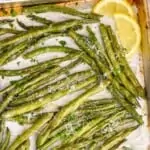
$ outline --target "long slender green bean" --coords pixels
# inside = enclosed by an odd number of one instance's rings
[[[45,114],[34,123],[31,127],[26,130],[19,136],[15,139],[8,149],[9,150],[15,150],[21,143],[25,141],[34,133],[38,130],[46,123],[50,120],[51,120],[51,119],[53,115],[52,113],[48,114]]]
[[[103,111],[109,109],[117,108],[120,106],[117,104],[114,103],[110,104],[103,104],[99,106],[93,106],[95,107],[89,106],[90,107],[81,108],[78,110],[82,112],[83,111],[89,112],[93,111],[94,108],[95,111],[99,111],[99,110]],[[104,106],[105,106],[105,107],[104,108]]]
[[[31,74],[38,71],[39,70],[43,68],[41,67],[46,67],[42,69],[46,69],[49,68],[49,69],[54,67],[52,63],[52,61],[56,61],[55,60],[51,60],[49,61],[44,62],[40,63],[36,64],[38,65],[28,66],[30,67],[14,70],[0,70],[0,75],[3,76],[22,76],[26,75]],[[58,58],[56,59],[61,61],[62,58]]]
[[[109,104],[113,104],[117,102],[115,102],[115,99],[111,98],[106,98],[104,99],[99,99],[86,101],[84,104],[79,107],[80,109],[84,108],[95,107],[99,106],[107,104],[105,105]]]
[[[2,61],[3,65],[9,62],[10,61],[14,60],[26,51],[30,46],[31,45],[37,42],[40,37],[37,37],[37,38],[25,41],[22,42],[17,45],[15,44],[11,46],[9,46],[7,50],[3,52],[2,52],[0,56],[2,57]]]
[[[29,139],[27,140],[20,145],[18,146],[17,150],[29,150],[30,148],[30,140]]]
[[[7,33],[18,34],[22,33],[23,31],[16,30],[7,28],[0,28],[0,35],[7,34]]]
[[[54,144],[58,141],[61,140],[61,136],[65,135],[62,133],[61,132],[60,136],[52,138],[49,142],[48,144],[50,145],[50,146]],[[47,146],[43,147],[45,146],[42,146],[38,147],[38,150],[46,150],[47,148]],[[46,147],[46,148],[45,149],[45,147]]]
[[[26,49],[21,49],[21,50],[12,55],[5,60],[3,64],[6,65],[4,64],[11,63],[9,62],[16,60],[19,56],[20,58],[21,54],[23,54]],[[4,76],[5,76],[5,75],[4,74]]]
[[[103,108],[101,107],[98,108],[94,111],[93,112],[91,108],[91,110],[86,109],[88,110],[82,110],[84,111],[80,110],[79,111],[77,110],[75,114],[77,113],[77,116],[82,117],[81,115],[83,114],[85,116],[89,115],[90,116],[86,118],[88,119],[95,118],[95,117],[100,116],[104,116],[105,117],[110,115],[113,114],[118,113],[116,112],[121,111],[124,109],[120,107],[118,108],[112,107],[114,108],[110,108],[108,106],[104,107]]]
[[[0,120],[0,145],[4,144],[3,143],[3,133],[5,126],[5,121],[4,120]]]
[[[6,120],[16,122],[21,125],[29,124],[33,124],[39,116],[39,115],[32,117],[25,116],[19,115],[21,116],[11,117],[13,118],[9,118]]]
[[[132,93],[131,93],[124,87],[118,84],[116,80],[114,78],[113,83],[115,85],[113,85],[115,88],[116,89],[124,96],[122,97],[126,97],[125,98],[128,102],[129,103],[131,104],[139,107],[140,105],[138,101],[137,100],[136,96],[132,95]]]
[[[94,72],[95,71],[98,75],[99,73],[99,69],[94,60],[91,58],[86,54],[85,54],[81,56],[82,60],[92,68]],[[99,79],[100,80],[101,80],[100,76]]]
[[[18,19],[16,20],[18,24],[22,29],[27,30],[28,30],[28,27],[22,22]]]
[[[4,20],[0,20],[0,25],[3,25],[11,23],[15,20],[11,19],[2,19]]]
[[[26,113],[25,113],[21,115],[20,115],[10,118],[6,119],[9,121],[13,121],[17,122],[22,125],[27,124],[32,124],[41,116],[46,113],[48,113],[43,111],[43,107],[42,107],[40,108],[39,108],[33,111]]]
[[[62,62],[67,60],[72,56],[73,58],[74,54],[73,53],[70,57],[69,55],[67,55],[63,57],[55,58],[50,60],[44,61],[32,66],[26,68],[14,70],[0,70],[0,75],[5,76],[16,76],[20,75],[20,76],[24,75],[31,74],[34,72],[36,72],[40,70],[43,70],[47,68],[53,67],[53,66],[58,64]]]
[[[44,108],[42,107],[40,108],[39,108],[33,111],[26,113],[25,113],[21,115],[16,116],[11,118],[7,118],[8,121],[14,121],[22,125],[28,124],[32,124],[41,116],[46,113],[48,113],[43,111]]]
[[[123,140],[119,142],[114,146],[110,149],[115,150],[118,148],[119,148],[120,145],[127,141],[127,139],[123,139]]]
[[[10,133],[9,129],[7,127],[6,131],[5,135],[6,133],[5,139],[2,145],[1,146],[1,150],[7,150],[7,148],[9,144],[11,134]]]
[[[16,149],[17,150],[26,150],[26,146],[24,144],[27,144],[25,142]]]
[[[123,93],[122,95],[126,98],[129,103],[133,105],[134,104],[137,106],[141,107],[137,99],[138,98],[134,96],[127,90],[125,90],[125,87],[121,86],[120,87],[120,92]],[[122,91],[123,91],[124,92],[122,92]]]
[[[78,46],[82,49],[84,47],[85,52],[92,58],[95,59],[96,57],[95,52],[91,50],[90,49],[87,44],[84,37],[79,34],[78,35],[75,31],[71,30],[70,30],[68,34],[70,35],[68,36],[70,36],[74,39]]]
[[[26,42],[23,42],[19,44],[12,49],[7,51],[6,52],[1,54],[0,57],[1,57],[0,61],[0,65],[3,65],[6,60],[11,56],[17,52],[19,51],[23,51],[22,50],[27,48],[27,46]]]
[[[56,46],[50,46],[48,47],[43,47],[39,48],[27,53],[23,56],[25,59],[30,58],[32,58],[44,53],[51,52],[58,52],[71,53],[75,53],[80,51],[73,48],[68,47]]]
[[[119,90],[119,92],[122,96],[120,98],[124,97],[123,98],[123,100],[122,100],[124,105],[127,107],[124,107],[130,114],[134,116],[134,112],[136,115],[136,109],[135,111],[134,106],[134,105],[138,105],[139,107],[139,103],[138,103],[136,98],[131,96],[132,95],[127,93],[129,92],[125,89],[127,88],[122,87],[117,83],[115,79],[111,82],[113,82],[113,88],[111,88],[112,89],[111,91],[110,88],[107,88],[109,89],[113,96],[114,91],[113,93],[113,90],[113,89],[118,92]],[[131,110],[127,108],[128,107],[128,104],[129,105],[131,105],[132,103],[133,106],[129,106],[130,107],[131,107]]]
[[[38,6],[27,7],[23,9],[23,13],[28,14],[35,12],[36,13],[48,12],[49,11],[54,12],[58,12],[71,15],[76,16],[77,16],[88,19],[94,19],[99,20],[99,18],[100,16],[89,13],[85,13],[81,12],[69,7],[61,6],[54,5],[50,4],[46,5],[42,5]]]
[[[26,16],[29,18],[31,18],[31,20],[41,23],[47,25],[49,25],[54,22],[52,21],[42,17],[40,17],[36,15],[31,14],[31,15]]]

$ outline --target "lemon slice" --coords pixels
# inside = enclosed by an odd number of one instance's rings
[[[140,28],[138,24],[134,19],[129,16],[122,14],[115,14],[114,16],[116,27],[116,31],[122,45],[122,46],[128,50],[127,55],[127,57],[131,57],[132,55],[133,54],[139,49],[141,41],[141,33]]]
[[[99,14],[102,15],[112,16],[117,13],[121,13],[131,16],[131,17],[135,17],[134,11],[133,10],[131,6],[127,1],[123,0],[102,0],[100,1],[95,5],[93,9],[93,13]]]

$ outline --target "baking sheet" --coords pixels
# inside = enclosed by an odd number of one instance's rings
[[[43,1],[39,0],[0,0],[0,5],[12,5],[17,3],[18,5],[18,3],[20,4],[27,5],[40,4],[43,3],[41,4],[46,3],[53,3],[60,2],[58,3],[62,2],[66,2],[69,0],[47,0]]]
[[[132,149],[133,150],[148,150],[149,138],[147,124],[147,118],[146,103],[144,100],[140,99],[139,101],[142,107],[142,108],[138,110],[141,115],[142,115],[144,120],[144,124],[131,134],[128,138],[127,142],[126,142],[120,147],[126,146]],[[142,85],[144,86],[143,66],[141,54],[140,50],[133,56],[132,60],[129,60],[130,65]],[[23,68],[29,66],[36,62],[32,62],[29,60],[24,60],[21,56],[14,61],[0,68],[3,69],[16,69]],[[56,38],[50,39],[41,44],[40,46],[56,45],[60,45],[59,41],[62,40],[66,40],[67,42],[67,46],[75,48],[78,48],[75,44],[70,38],[66,37],[58,37],[60,38]],[[12,140],[25,129],[29,127],[30,126],[21,126],[16,123],[12,122],[7,122],[7,126],[10,128],[12,135],[11,140]],[[39,16],[45,17],[50,19],[54,21],[58,21],[65,20],[71,18],[73,18],[69,15],[65,15],[58,13],[41,13],[43,14],[39,14]],[[49,110],[57,110],[57,105],[63,105],[69,100],[78,95],[80,93],[75,93],[70,95],[69,95],[60,99],[53,104],[54,105],[49,104]],[[88,12],[93,4],[93,2],[89,2],[71,3],[67,3],[70,7],[74,7],[82,11],[84,11]],[[47,60],[53,57],[65,55],[64,53],[48,53],[41,55],[36,58],[39,62]],[[10,81],[19,79],[17,78],[19,77],[5,77],[3,80],[1,76],[0,79],[0,87],[1,89],[9,85]],[[112,19],[107,17],[103,17],[101,20],[103,23],[111,25],[115,31],[115,28],[114,23]],[[104,91],[94,96],[94,98],[97,98],[110,97],[110,95],[107,90],[104,90]],[[18,19],[25,22],[25,23],[29,25],[33,25],[36,23],[30,21],[26,18],[24,16],[20,15],[21,16],[17,16]],[[35,135],[30,138],[31,142],[31,150],[35,150]],[[88,67],[82,64],[73,70],[71,71],[76,71],[85,69]],[[93,24],[91,25],[90,25],[95,33],[99,33],[97,24]],[[81,30],[78,32],[86,35],[85,28]],[[14,23],[14,27],[18,29],[21,29],[16,25],[18,24]],[[100,35],[96,34],[100,42]]]
[[[138,8],[139,13],[138,14],[139,23],[141,27],[142,37],[142,49],[143,57],[144,71],[145,83],[145,87],[147,95],[147,100],[148,116],[148,125],[150,129],[150,83],[149,85],[150,81],[150,75],[149,77],[150,69],[150,1],[148,0],[139,0],[141,1],[137,1],[136,5]]]

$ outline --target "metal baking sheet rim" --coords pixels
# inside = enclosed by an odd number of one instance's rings
[[[150,1],[148,0],[140,0],[136,3],[138,10],[138,15],[139,23],[141,27],[142,37],[142,50],[143,56],[144,72],[145,86],[146,90],[147,100],[148,118],[148,126],[150,131],[150,75],[149,77],[150,71]]]
[[[141,27],[142,37],[142,44],[141,44],[143,56],[144,72],[145,86],[147,98],[147,102],[148,118],[148,123],[149,133],[150,131],[150,0],[136,0],[136,3],[138,10],[139,13],[138,16],[139,23]],[[90,2],[95,3],[99,0],[73,0],[75,1],[67,0],[45,0],[44,2],[40,0],[0,0],[0,8],[5,7],[13,7],[17,5],[15,4],[19,4],[19,6],[33,5],[37,4],[48,3],[61,3],[65,5],[70,4],[68,3],[85,2]],[[150,150],[150,146],[149,149],[147,150]]]

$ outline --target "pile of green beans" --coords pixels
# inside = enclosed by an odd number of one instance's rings
[[[18,19],[16,21],[21,30],[9,28],[0,28],[0,35],[4,35],[10,33],[14,35],[0,41],[0,64],[1,68],[5,65],[20,57],[25,60],[35,61],[33,65],[19,69],[0,69],[0,76],[4,78],[9,77],[20,76],[20,80],[11,81],[9,85],[0,90],[0,94],[3,98],[0,104],[0,150],[30,150],[30,142],[29,138],[36,133],[37,134],[36,145],[36,150],[77,150],[81,149],[98,150],[112,150],[117,148],[125,141],[127,136],[140,126],[143,122],[142,117],[138,114],[137,109],[140,105],[137,99],[140,97],[145,98],[145,92],[129,65],[123,52],[123,48],[118,42],[115,34],[111,27],[100,22],[100,16],[90,13],[84,13],[69,7],[48,4],[46,5],[32,6],[23,8],[22,12],[28,19],[41,24],[37,26],[29,25]],[[61,45],[41,46],[39,45],[49,39],[59,37],[68,37],[72,39],[78,48],[67,47],[64,40]],[[21,125],[30,125],[11,142],[11,133],[9,129],[6,125],[7,121],[17,122]],[[45,12],[61,13],[76,17],[78,19],[68,19],[64,21],[56,22],[38,15]],[[55,112],[46,109],[54,102],[65,96],[76,93],[79,92],[79,94],[69,102],[63,106],[58,106]],[[66,54],[64,56],[53,58],[40,62],[35,62],[37,57],[42,54],[50,53],[55,52]],[[95,100],[90,100],[94,95],[106,89],[111,93],[112,98],[104,98],[100,97]],[[97,23],[99,26],[99,32],[102,42],[99,41],[89,24]],[[72,70],[82,64],[87,65],[89,69],[72,72]],[[0,25],[11,23],[15,20],[4,19],[0,23]],[[86,27],[86,36],[79,33],[84,24]]]

